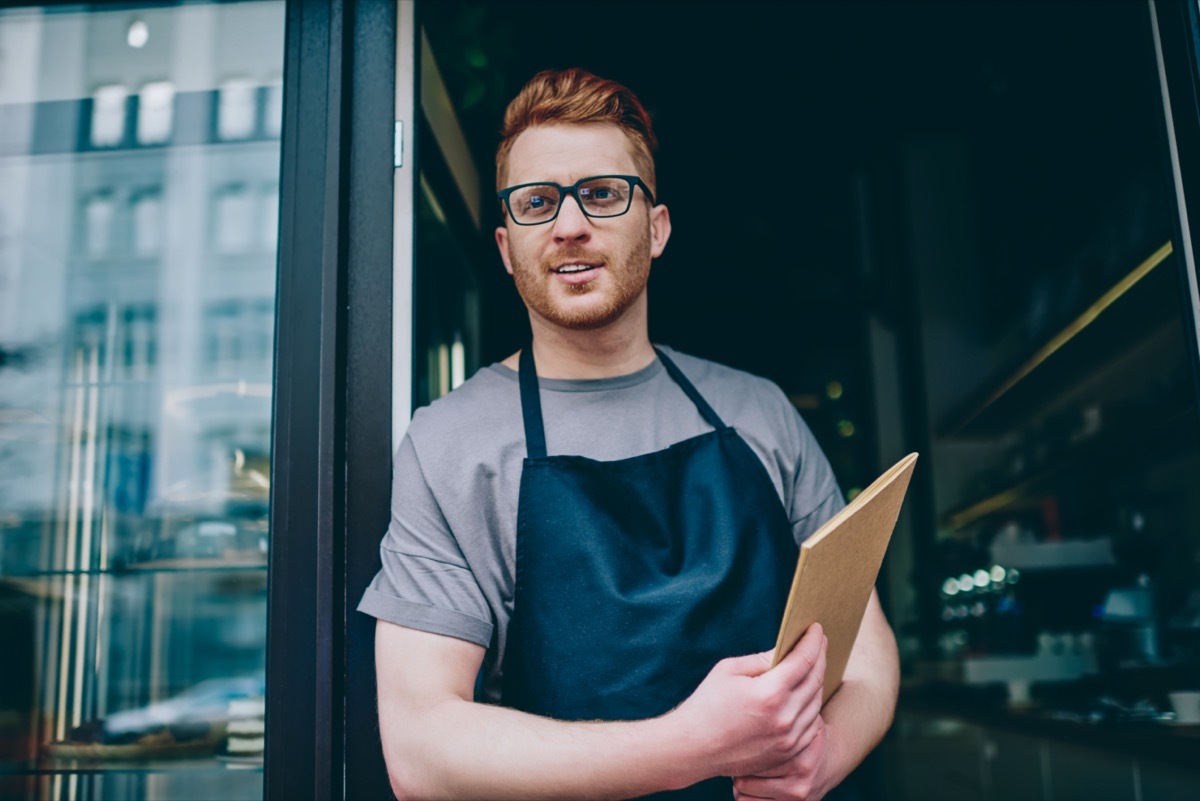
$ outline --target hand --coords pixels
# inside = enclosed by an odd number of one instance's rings
[[[828,773],[829,733],[821,716],[817,715],[812,726],[814,732],[810,744],[791,761],[763,774],[752,776],[735,777],[733,783],[735,801],[757,801],[761,799],[770,799],[774,801],[816,801],[824,797],[834,783]]]
[[[819,716],[826,659],[827,640],[818,624],[813,624],[785,659],[771,669],[772,651],[719,661],[689,698],[670,714],[683,737],[694,737],[706,768],[705,778],[713,776],[769,776],[789,770],[823,730]]]

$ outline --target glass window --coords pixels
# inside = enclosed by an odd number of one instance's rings
[[[276,248],[278,237],[279,211],[279,188],[275,184],[264,187],[260,195],[261,220],[260,225],[260,242],[265,250],[272,251]]]
[[[283,88],[281,80],[277,79],[268,84],[266,88],[266,101],[264,117],[264,131],[267,136],[277,139],[281,134],[283,114]]]
[[[162,244],[162,201],[161,192],[156,189],[142,191],[134,195],[132,200],[133,250],[138,256],[152,256],[158,253]]]
[[[125,126],[127,90],[124,86],[112,84],[103,86],[95,90],[92,100],[91,134],[90,139],[92,145],[96,147],[113,147],[121,144],[124,138]]]
[[[257,88],[253,82],[244,78],[233,78],[222,83],[219,93],[218,110],[218,134],[221,139],[242,139],[251,137],[255,133]]]
[[[244,183],[227,184],[218,189],[214,198],[214,244],[218,252],[227,254],[243,252],[249,249],[254,241],[254,199]]]
[[[279,139],[214,140],[202,100],[219,93],[231,62],[248,75],[278,75],[283,65],[284,1],[230,2],[103,5],[0,9],[0,43],[21,43],[3,53],[5,75],[20,82],[20,98],[0,94],[0,120],[36,121],[37,140],[18,131],[0,150],[0,653],[0,797],[30,799],[261,799],[272,393],[271,359],[276,260],[264,226],[279,183]],[[214,252],[238,252],[236,271],[211,257]]]
[[[137,136],[139,143],[145,145],[166,143],[170,138],[172,129],[173,105],[175,93],[173,84],[168,81],[159,81],[145,84],[141,89],[138,100],[138,113]]]
[[[123,340],[122,366],[126,374],[134,378],[147,378],[156,359],[155,324],[158,310],[152,305],[134,305],[126,308],[123,315],[123,329],[121,333]]]
[[[88,257],[95,259],[107,256],[111,253],[112,245],[115,208],[115,200],[111,192],[103,191],[91,195],[84,203],[84,249]]]

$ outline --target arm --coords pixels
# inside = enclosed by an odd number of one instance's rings
[[[822,713],[830,739],[830,754],[826,761],[835,784],[845,778],[880,742],[892,724],[900,684],[898,651],[893,633],[883,613],[877,594],[873,590],[859,633],[847,664],[842,685],[825,706]]]
[[[473,687],[485,649],[464,641],[381,622],[377,625],[376,650],[381,737],[391,785],[399,799],[623,798],[685,787],[711,776],[753,773],[793,758],[809,744],[820,701],[825,647],[823,634],[815,626],[784,661],[769,671],[771,652],[721,661],[688,700],[666,715],[640,722],[562,722],[472,701]]]
[[[813,724],[812,746],[793,760],[761,774],[735,779],[735,798],[790,798],[819,799],[846,777],[882,739],[891,725],[899,689],[899,661],[895,638],[882,610],[877,593],[873,591],[839,688],[829,700]]]

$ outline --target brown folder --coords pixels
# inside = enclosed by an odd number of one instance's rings
[[[777,664],[793,647],[812,623],[819,621],[828,640],[823,700],[827,700],[839,686],[899,513],[917,456],[912,452],[885,472],[843,509],[801,544],[798,562],[777,640],[773,663]]]

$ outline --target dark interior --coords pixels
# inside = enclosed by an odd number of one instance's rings
[[[672,210],[673,236],[650,281],[652,338],[772,378],[797,400],[849,489],[873,478],[877,467],[871,448],[871,382],[865,364],[864,319],[873,314],[899,325],[920,312],[912,295],[910,205],[903,174],[905,148],[940,141],[964,152],[954,179],[968,187],[966,216],[979,258],[963,266],[987,295],[977,336],[998,341],[1016,324],[1034,341],[1080,310],[1094,286],[1061,286],[1068,263],[1084,263],[1089,282],[1106,283],[1149,243],[1166,240],[1166,160],[1147,9],[1137,3],[1026,3],[868,2],[793,3],[436,2],[419,9],[484,181],[490,185],[498,127],[507,101],[538,69],[578,65],[629,85],[649,107],[658,135],[659,198]],[[523,311],[495,255],[484,252],[485,363],[511,353],[527,334]],[[485,203],[487,230],[499,220],[495,207]],[[833,380],[844,390],[836,400],[825,389]],[[839,436],[849,419],[857,435]]]

